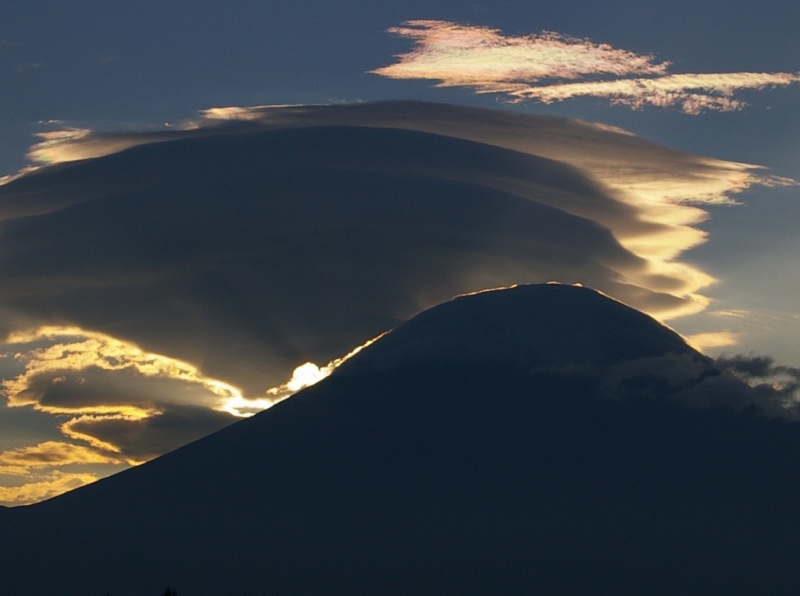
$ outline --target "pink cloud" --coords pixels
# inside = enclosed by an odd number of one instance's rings
[[[743,72],[721,73],[668,73],[669,62],[656,60],[653,55],[641,54],[552,32],[516,37],[503,35],[497,30],[484,27],[466,26],[444,21],[418,20],[406,22],[403,26],[389,29],[391,33],[414,40],[414,49],[397,57],[398,63],[376,69],[371,73],[395,79],[437,79],[439,87],[471,87],[478,93],[504,93],[511,102],[536,100],[547,103],[583,96],[607,98],[612,103],[639,109],[647,105],[659,107],[675,107],[688,114],[698,114],[705,111],[735,111],[746,104],[733,96],[737,91],[789,85],[800,81],[800,75],[793,73],[765,73]]]

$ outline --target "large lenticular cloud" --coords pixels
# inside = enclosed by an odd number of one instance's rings
[[[653,56],[640,54],[552,32],[516,37],[502,35],[498,30],[434,20],[413,20],[388,32],[413,40],[415,45],[410,52],[399,55],[397,63],[375,69],[372,73],[395,79],[437,79],[439,87],[471,87],[478,93],[503,93],[513,102],[532,100],[548,103],[584,96],[605,98],[616,104],[639,108],[649,105],[660,107],[676,107],[688,114],[698,114],[704,111],[731,111],[741,109],[746,103],[732,96],[741,90],[790,85],[800,81],[798,73],[757,73],[749,72],[668,74],[669,62],[658,62]]]
[[[755,184],[791,183],[761,175],[758,167],[677,152],[612,127],[580,121],[414,102],[391,102],[345,106],[215,108],[177,130],[99,136],[83,129],[48,135],[30,152],[40,166],[0,186],[0,328],[6,338],[0,357],[7,405],[55,415],[64,440],[17,447],[0,454],[0,474],[28,478],[19,490],[0,493],[6,503],[30,502],[92,479],[83,471],[66,469],[74,454],[98,467],[139,463],[260,409],[329,372],[347,353],[426,308],[461,294],[512,284],[557,281],[589,285],[663,320],[704,309],[703,288],[713,282],[708,274],[679,260],[684,252],[704,241],[704,234],[693,226],[708,216],[702,205],[734,202],[734,194]]]

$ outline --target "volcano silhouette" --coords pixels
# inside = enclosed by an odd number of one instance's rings
[[[0,511],[0,594],[78,594],[147,595],[172,585],[181,596],[228,594],[723,594],[792,593],[800,584],[794,567],[800,548],[799,482],[800,432],[796,424],[769,418],[739,399],[748,391],[665,326],[591,289],[539,284],[460,297],[416,316],[345,363],[329,378],[266,411],[144,465],[36,505]],[[739,395],[730,408],[720,395]]]

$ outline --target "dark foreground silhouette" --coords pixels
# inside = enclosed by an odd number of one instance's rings
[[[800,430],[795,423],[767,418],[745,402],[749,391],[652,319],[587,289],[562,286],[532,286],[465,297],[427,311],[360,354],[326,380],[267,411],[135,469],[37,505],[0,511],[0,594],[109,594],[119,596],[154,593],[170,584],[183,596],[227,594],[711,594],[796,593],[800,586],[795,564],[800,553]]]

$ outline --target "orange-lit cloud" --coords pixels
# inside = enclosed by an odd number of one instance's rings
[[[122,414],[141,418],[159,399],[152,395],[130,399],[127,394],[117,400],[103,392],[103,397],[96,400],[92,398],[87,371],[123,371],[141,379],[159,379],[173,381],[194,389],[188,402],[194,404],[218,405],[230,398],[241,397],[240,391],[231,385],[202,375],[196,367],[180,360],[146,352],[134,345],[105,334],[73,327],[44,326],[31,331],[13,332],[5,341],[7,349],[46,341],[49,345],[15,352],[13,358],[24,365],[25,372],[2,382],[2,388],[11,407],[31,405],[43,411],[58,414],[80,413],[99,414]],[[182,392],[175,391],[168,401],[180,402],[185,398]],[[62,390],[75,385],[80,386],[74,395]],[[64,397],[53,397],[60,392]]]
[[[95,481],[101,477],[128,467],[131,462],[115,454],[82,445],[58,441],[46,441],[36,445],[21,447],[0,452],[0,476],[10,480],[0,483],[0,505],[9,506],[25,505],[46,499]]]
[[[59,427],[67,441],[50,441],[0,452],[0,474],[16,478],[12,485],[0,490],[0,503],[18,505],[51,497],[118,470],[122,466],[139,464],[221,428],[271,404],[246,399],[236,387],[204,375],[193,365],[176,359],[143,351],[136,345],[104,334],[73,327],[44,326],[32,330],[11,332],[2,347],[3,356],[22,369],[20,373],[5,379],[1,386],[9,407],[29,407],[64,418]],[[73,473],[75,466],[97,468],[91,473]],[[55,470],[65,466],[73,467],[67,471]]]
[[[21,486],[0,486],[0,504],[7,506],[17,506],[30,504],[54,497],[98,480],[100,476],[84,472],[63,472],[57,470],[45,475],[37,475]]]
[[[55,461],[60,457],[86,463],[107,463],[117,462],[138,463],[160,453],[159,449],[173,448],[227,424],[243,415],[229,405],[229,401],[244,404],[249,403],[237,388],[225,382],[205,376],[193,365],[176,359],[143,351],[134,344],[104,334],[73,327],[44,326],[33,330],[10,333],[3,347],[3,353],[22,368],[22,372],[3,381],[1,386],[9,407],[32,407],[37,410],[69,418],[59,425],[65,436],[91,447],[70,443],[46,443],[0,454],[0,466],[9,466],[16,462]],[[102,430],[111,427],[127,427],[117,443]],[[186,428],[188,419],[194,419],[195,431]]]
[[[267,397],[247,399],[238,389],[224,382],[207,378],[190,364],[163,356],[144,352],[136,346],[104,334],[71,327],[48,327],[9,334],[4,348],[17,350],[12,357],[25,369],[22,373],[1,383],[10,407],[30,406],[38,410],[69,417],[59,427],[64,436],[74,442],[50,441],[0,452],[0,475],[15,478],[10,486],[0,487],[0,505],[13,506],[36,502],[92,482],[101,477],[96,473],[77,473],[57,469],[94,467],[104,475],[131,465],[138,465],[212,432],[238,418],[252,415],[329,375],[338,365],[370,344],[373,340],[322,367],[307,363],[298,367],[289,381],[266,392]]]
[[[794,84],[800,81],[800,75],[793,73],[738,73],[668,74],[669,62],[658,62],[653,56],[640,54],[552,32],[516,37],[502,35],[498,30],[434,20],[413,20],[400,27],[390,28],[388,32],[414,40],[413,51],[399,55],[397,63],[376,69],[372,73],[395,79],[439,79],[438,87],[471,87],[478,93],[498,93],[506,95],[512,102],[532,99],[547,103],[583,96],[607,98],[613,103],[638,109],[648,105],[659,107],[676,107],[688,114],[698,114],[705,111],[731,111],[741,109],[746,103],[733,97],[737,91]]]
[[[702,352],[710,348],[717,348],[738,345],[738,334],[730,331],[717,331],[715,332],[707,332],[689,335],[685,337],[687,343]]]
[[[0,474],[17,475],[26,473],[32,469],[45,468],[78,464],[114,464],[127,463],[112,454],[101,452],[86,446],[56,441],[47,441],[36,445],[18,448],[0,452]]]
[[[10,407],[32,407],[38,411],[70,417],[59,425],[62,433],[76,444],[52,441],[0,453],[0,474],[20,473],[24,470],[70,464],[139,464],[240,418],[252,415],[329,375],[336,366],[365,347],[360,347],[320,368],[310,362],[298,367],[290,381],[266,392],[267,397],[247,398],[233,385],[205,376],[193,365],[170,357],[146,352],[133,344],[102,333],[71,327],[44,326],[32,330],[11,332],[3,346],[4,357],[13,359],[23,370],[0,385]]]

